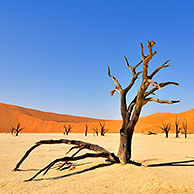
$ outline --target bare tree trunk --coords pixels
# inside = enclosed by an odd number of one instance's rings
[[[16,134],[14,135],[18,136],[18,132],[19,133],[16,129]]]
[[[188,126],[187,125],[187,121],[185,119],[183,122],[182,120],[183,131],[184,129],[185,138],[187,138],[187,130]]]
[[[118,156],[120,161],[124,164],[128,163],[129,162],[131,158],[131,154],[132,138],[133,133],[128,132],[129,130],[125,129],[121,129],[120,132],[120,143],[118,152],[117,156]],[[131,131],[134,131],[132,130],[134,129],[130,130]]]
[[[179,138],[179,134],[181,129],[179,126],[180,120],[179,121],[177,117],[176,116],[175,122],[176,136],[176,138]]]
[[[166,138],[168,138],[168,131],[164,132],[166,133]]]
[[[16,129],[12,127],[11,131],[11,135],[14,135],[14,130]]]
[[[85,127],[85,136],[87,136],[88,132],[88,124],[86,122]]]

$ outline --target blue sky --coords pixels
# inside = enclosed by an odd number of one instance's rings
[[[158,112],[181,112],[194,108],[194,60],[194,1],[189,0],[181,1],[170,0],[156,1],[152,0],[144,1],[136,0],[132,1],[126,0],[119,1],[113,0],[81,0],[63,1],[35,0],[21,1],[17,0],[11,1],[0,1],[0,102],[52,112],[108,119],[120,119],[119,95],[110,96],[109,92],[115,87],[112,81],[107,75],[106,63],[110,66],[112,74],[119,80],[123,87],[129,83],[131,75],[122,56],[126,55],[131,65],[135,65],[140,59],[140,41],[146,46],[147,40],[155,40],[156,44],[155,48],[158,52],[150,64],[150,72],[166,60],[171,58],[170,67],[162,70],[155,78],[156,82],[167,81],[176,81],[180,83],[180,87],[170,86],[158,92],[157,97],[164,99],[180,99],[181,103],[174,105],[161,105],[153,102],[144,107],[142,116]],[[134,96],[140,82],[140,78],[127,97],[129,101]]]

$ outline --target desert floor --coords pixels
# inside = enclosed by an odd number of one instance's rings
[[[28,182],[23,181],[34,175],[37,171],[45,166],[54,159],[64,156],[70,145],[43,145],[34,150],[31,154],[21,166],[21,171],[13,172],[12,170],[28,148],[33,145],[36,141],[43,139],[57,139],[61,138],[78,139],[101,145],[113,152],[117,152],[119,140],[119,134],[108,134],[103,137],[97,137],[90,134],[86,137],[82,134],[71,134],[65,137],[63,134],[20,134],[17,138],[8,134],[0,134],[0,193],[5,194],[60,194],[65,193],[82,194],[116,194],[127,193],[131,194],[150,193],[194,193],[194,135],[188,135],[188,139],[184,139],[183,135],[178,139],[174,138],[174,134],[170,134],[168,139],[164,138],[164,134],[153,135],[135,134],[133,140],[133,150],[132,159],[143,164],[152,166],[148,167],[139,167],[131,164],[123,165],[117,164],[109,165],[102,159],[87,159],[75,162],[74,163],[75,168],[67,169],[63,171],[59,171],[54,168],[49,171],[45,176],[39,175],[34,181]]]

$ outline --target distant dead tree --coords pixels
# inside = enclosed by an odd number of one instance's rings
[[[99,130],[98,126],[94,126],[93,128],[94,134],[96,134],[98,136],[100,132],[101,137],[102,136],[103,136],[107,133],[108,129],[105,128],[105,122],[102,124],[100,121],[99,124],[100,129]]]
[[[181,127],[179,127],[180,121],[180,119],[179,121],[177,117],[176,116],[175,123],[175,128],[176,138],[179,138],[179,134],[181,131]]]
[[[87,136],[88,132],[88,124],[86,122],[85,127],[85,136]]]
[[[21,129],[20,124],[19,121],[16,127],[17,128],[12,127],[11,132],[12,136],[13,135],[15,134],[15,136],[18,136],[20,132],[24,129],[24,127],[22,128]]]
[[[94,135],[96,134],[98,137],[99,130],[97,126],[95,126],[93,127]]]
[[[69,150],[78,149],[72,156],[67,156],[56,159],[49,164],[45,167],[38,171],[34,176],[26,181],[31,181],[35,179],[40,173],[46,174],[56,163],[62,162],[66,164],[68,162],[75,161],[87,158],[97,158],[101,157],[112,163],[120,163],[124,164],[129,163],[135,164],[140,166],[141,164],[131,160],[131,153],[132,139],[135,127],[139,119],[142,108],[150,102],[164,103],[171,104],[178,103],[178,100],[164,100],[149,96],[154,94],[165,87],[171,85],[180,85],[175,82],[164,82],[158,83],[154,81],[154,77],[160,70],[170,66],[168,65],[169,59],[149,74],[148,69],[150,60],[156,55],[157,51],[153,51],[154,41],[148,41],[148,54],[144,55],[143,43],[140,44],[141,54],[142,60],[134,66],[130,65],[126,57],[124,57],[127,65],[132,74],[131,80],[128,86],[125,88],[122,87],[117,79],[113,76],[111,74],[109,66],[107,66],[108,71],[108,75],[113,81],[116,86],[110,93],[112,96],[117,91],[120,95],[120,104],[122,120],[122,125],[120,129],[120,143],[117,155],[98,145],[77,140],[62,139],[56,140],[42,140],[37,142],[30,148],[26,152],[19,162],[16,164],[15,171],[16,171],[31,152],[33,150],[37,147],[41,145],[48,144],[63,144],[74,145]],[[129,104],[127,104],[126,96],[136,81],[140,74],[142,74],[139,88],[136,94]],[[94,152],[92,153],[90,152],[77,155],[83,148]],[[136,72],[136,70],[142,63],[142,71]],[[148,87],[152,85],[152,88]]]
[[[100,129],[101,136],[104,136],[108,131],[109,130],[105,128],[105,121],[103,124],[100,122],[99,121]]]
[[[168,137],[168,135],[171,128],[171,124],[169,123],[164,123],[162,120],[162,125],[158,127],[165,133],[166,137],[167,139]]]
[[[183,121],[182,122],[182,126],[184,131],[185,137],[186,139],[187,137],[188,128],[187,121],[185,120]]]
[[[14,135],[15,128],[12,127],[11,130],[11,135]]]
[[[149,131],[145,134],[148,135],[157,135],[157,133],[150,131]]]
[[[64,134],[67,135],[69,134],[72,128],[72,126],[70,125],[66,126],[65,124],[64,127]]]

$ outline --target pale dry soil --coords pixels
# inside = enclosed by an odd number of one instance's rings
[[[67,137],[62,134],[20,134],[17,138],[8,134],[0,134],[0,194],[64,194],[117,194],[128,193],[130,194],[159,193],[163,194],[168,193],[194,193],[194,135],[188,135],[188,139],[184,139],[183,135],[177,140],[172,133],[168,139],[164,138],[164,134],[153,135],[135,134],[133,138],[133,148],[132,159],[136,161],[150,166],[146,167],[141,165],[141,167],[129,164],[125,165],[117,164],[109,165],[102,159],[87,159],[74,162],[74,168],[64,170],[60,171],[55,168],[51,169],[45,176],[39,175],[34,181],[28,182],[23,182],[35,174],[40,169],[56,158],[63,157],[70,147],[69,145],[43,145],[34,150],[21,166],[21,171],[13,172],[12,170],[16,164],[28,148],[33,145],[36,141],[43,139],[57,139],[62,138],[77,139],[102,145],[109,150],[116,153],[118,148],[119,140],[119,134],[108,134],[103,137],[97,137],[90,134],[86,137],[82,134],[71,134]],[[83,151],[79,154],[82,154],[86,151]]]

